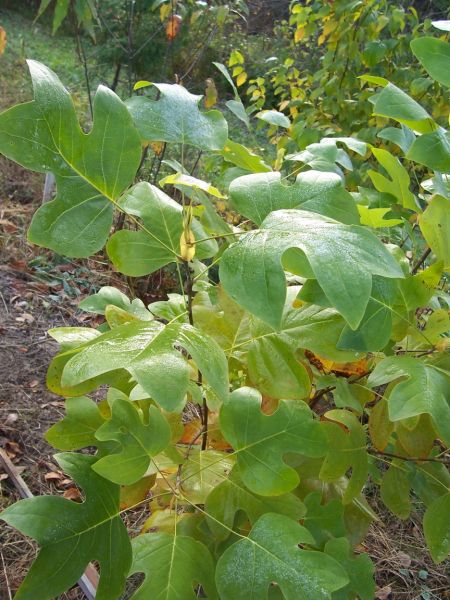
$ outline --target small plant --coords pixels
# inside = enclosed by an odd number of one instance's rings
[[[413,193],[406,167],[390,152],[351,138],[322,139],[315,161],[326,160],[329,168],[297,159],[310,167],[292,183],[243,146],[228,140],[227,122],[218,110],[201,111],[198,98],[179,85],[157,84],[157,100],[141,94],[124,103],[111,91],[100,86],[93,101],[93,127],[87,135],[81,130],[71,98],[55,74],[41,64],[29,60],[35,99],[0,114],[0,152],[27,168],[56,175],[57,197],[36,210],[29,232],[30,241],[70,257],[88,257],[104,248],[117,271],[136,278],[173,264],[181,281],[166,300],[148,305],[107,286],[82,301],[79,308],[106,318],[100,328],[64,327],[49,331],[62,347],[48,368],[48,388],[66,398],[66,416],[46,433],[62,469],[79,484],[85,499],[80,504],[54,495],[23,500],[5,509],[0,518],[39,542],[40,552],[16,595],[17,600],[54,598],[73,585],[91,560],[100,566],[99,600],[120,598],[129,575],[142,572],[145,576],[133,598],[307,599],[374,598],[373,566],[368,556],[355,550],[376,515],[363,494],[368,481],[380,486],[383,502],[401,519],[409,516],[412,492],[425,504],[424,532],[433,560],[443,562],[449,550],[450,479],[446,452],[450,444],[448,339],[449,306],[444,269],[449,267],[450,211],[448,135],[414,99],[384,79],[369,82],[382,88],[375,97],[374,113],[398,122],[388,137],[409,160],[432,172]],[[241,170],[229,187],[230,206],[246,221],[235,227],[222,219],[213,202],[225,202],[220,189],[189,174],[183,159],[186,145],[219,156]],[[144,148],[155,141],[182,146],[181,163],[170,162],[178,171],[156,185],[135,181]],[[364,155],[370,151],[383,170],[368,172],[374,186],[350,195],[343,185],[342,164],[347,154],[340,145]],[[447,85],[448,69],[430,49],[437,40],[419,37],[412,48],[432,77]],[[121,516],[144,504],[150,510],[141,535],[130,539]],[[129,226],[110,234],[114,210],[123,213]],[[98,404],[88,395],[106,385],[107,394]],[[161,189],[172,185],[174,199]]]

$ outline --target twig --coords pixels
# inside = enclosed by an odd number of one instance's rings
[[[421,256],[413,267],[411,273],[413,275],[417,273],[419,269],[423,264],[431,252],[431,248],[427,247]]]
[[[431,457],[427,458],[415,457],[406,457],[398,454],[379,451],[371,448],[366,450],[368,453],[373,455],[399,459],[404,461],[419,462],[436,462],[444,464],[450,464],[450,459],[445,458]]]
[[[2,562],[3,570],[5,575],[5,579],[8,593],[9,600],[12,600],[12,595],[10,587],[9,582],[8,576],[4,559],[3,553],[0,549],[0,554]]]

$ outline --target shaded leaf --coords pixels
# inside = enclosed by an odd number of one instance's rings
[[[313,457],[324,456],[327,447],[325,437],[320,424],[313,419],[313,414],[306,404],[294,401],[282,400],[274,413],[269,416],[261,412],[261,395],[254,389],[245,387],[233,392],[228,401],[221,407],[220,422],[224,436],[237,453],[238,471],[241,478],[250,491],[264,496],[279,495],[289,492],[298,485],[299,478],[296,472],[284,462],[283,458],[286,453],[291,452]]]
[[[328,439],[329,448],[319,474],[321,480],[330,481],[337,479],[346,474],[351,467],[351,476],[343,497],[343,503],[347,504],[360,492],[367,480],[368,462],[366,447],[367,442],[364,430],[355,415],[345,410],[332,410],[325,413],[326,420],[322,425]]]
[[[162,191],[147,182],[139,182],[120,201],[120,205],[125,212],[141,220],[143,228],[138,231],[127,230],[123,229],[113,234],[107,244],[107,251],[110,258],[116,268],[123,273],[133,276],[142,276],[153,272],[172,262],[177,261],[181,254],[180,239],[183,232],[183,213],[182,206],[174,201]],[[217,251],[217,243],[213,240],[209,240],[195,245],[196,254],[199,259],[213,256]],[[207,235],[198,221],[193,219],[191,225],[193,233],[197,239],[204,239]]]
[[[448,416],[450,397],[448,379],[448,375],[440,369],[410,357],[400,356],[392,356],[384,359],[377,365],[369,377],[368,384],[373,387],[398,380],[389,395],[388,401],[389,409],[389,416],[391,421],[400,421],[420,414],[429,413],[437,430],[445,442],[450,446],[450,424]]]
[[[346,538],[329,540],[325,547],[325,552],[337,560],[342,566],[348,575],[350,582],[346,587],[338,591],[333,594],[333,600],[348,600],[348,598],[357,597],[361,600],[372,600],[375,594],[374,565],[367,554],[361,554],[355,557],[352,552],[350,545]]]
[[[450,551],[450,493],[446,493],[435,500],[428,508],[424,516],[424,528],[425,538],[434,562],[439,563],[446,559]]]
[[[228,477],[211,491],[206,499],[205,508],[207,515],[206,519],[209,527],[217,539],[224,540],[228,538],[234,526],[239,511],[245,512],[252,525],[262,515],[269,512],[275,512],[297,520],[305,515],[305,507],[298,497],[290,493],[272,497],[260,496],[249,491],[242,482],[239,477],[235,468]]]

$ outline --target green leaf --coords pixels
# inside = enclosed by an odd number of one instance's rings
[[[377,160],[390,176],[391,180],[377,172],[369,169],[368,174],[373,184],[378,191],[390,194],[395,197],[402,206],[408,209],[418,211],[414,196],[409,189],[410,181],[408,173],[397,158],[384,149],[372,148],[372,152]]]
[[[69,0],[56,0],[53,22],[52,31],[54,35],[58,29],[67,15],[69,8],[70,3]]]
[[[414,310],[427,304],[433,296],[442,276],[443,268],[443,261],[438,261],[413,276],[409,276],[400,282],[402,293],[408,310]]]
[[[108,200],[115,201],[132,181],[140,161],[141,149],[139,138],[126,108],[119,98],[106,87],[100,86],[94,98],[94,123],[89,135],[83,132],[77,120],[72,99],[55,74],[43,65],[34,61],[28,61],[34,88],[34,101],[18,105],[0,114],[0,152],[27,168],[40,172],[51,172],[55,174],[58,192],[56,199],[40,207],[33,218],[29,233],[29,240],[63,254],[79,257],[86,257],[102,248],[109,233],[112,221],[112,205]]]
[[[265,163],[261,157],[257,155],[241,144],[232,141],[228,139],[222,151],[222,154],[225,160],[243,169],[253,173],[268,172],[272,169]]]
[[[411,49],[429,75],[435,80],[447,87],[450,87],[450,77],[448,68],[450,61],[450,44],[440,39],[429,37],[423,37],[415,39],[410,42]]]
[[[269,587],[273,581],[279,586],[285,600],[322,600],[331,599],[333,592],[347,585],[349,580],[341,566],[327,554],[299,548],[299,544],[311,544],[313,540],[310,533],[295,521],[282,515],[270,513],[264,515],[257,521],[248,537],[240,540],[227,549],[217,562],[216,579],[220,597],[224,600],[243,600],[249,598],[264,600],[268,598]]]
[[[250,232],[242,236],[224,252],[220,266],[219,275],[226,292],[239,304],[275,328],[280,328],[286,295],[286,282],[281,260],[286,250],[294,248],[305,253],[312,270],[329,301],[343,316],[353,329],[357,328],[363,317],[370,297],[373,274],[391,278],[403,278],[403,273],[395,260],[376,237],[368,230],[355,225],[344,225],[332,220],[306,211],[294,210],[281,210],[271,213],[262,224],[260,230]]]
[[[433,559],[436,563],[440,563],[446,559],[450,551],[450,538],[449,534],[450,528],[450,493],[446,493],[438,498],[430,505],[425,513],[423,522],[425,538]]]
[[[145,579],[133,595],[132,600],[144,600],[162,598],[166,600],[194,600],[198,598],[196,587],[200,584],[210,600],[217,600],[216,588],[213,576],[214,570],[214,565],[211,555],[206,546],[190,537],[161,532],[141,535],[135,538],[132,543],[133,551],[133,562],[129,574],[144,573]]]
[[[384,139],[390,141],[398,146],[406,154],[416,138],[415,134],[409,128],[402,124],[400,128],[394,127],[386,127],[376,135],[381,139]]]
[[[281,127],[287,129],[291,126],[291,122],[287,116],[280,112],[275,110],[265,110],[254,115],[259,119],[273,126],[277,127]]]
[[[367,443],[365,431],[356,416],[347,410],[331,410],[324,414],[327,420],[323,424],[323,428],[327,436],[329,449],[320,471],[320,479],[327,481],[333,481],[345,475],[350,468],[352,469],[351,477],[343,496],[343,503],[348,504],[361,490],[367,481],[368,463],[366,448]]]
[[[222,432],[237,454],[239,473],[242,480],[251,492],[265,496],[285,494],[295,488],[300,481],[296,472],[284,462],[283,458],[286,453],[291,452],[311,457],[319,457],[325,454],[327,447],[321,424],[313,419],[313,414],[305,403],[294,401],[282,400],[274,413],[269,416],[261,412],[262,397],[259,392],[251,388],[245,387],[234,391],[227,402],[223,404],[220,415],[220,421]]]
[[[384,359],[375,367],[368,380],[368,385],[374,387],[399,380],[390,393],[388,401],[389,405],[389,416],[392,421],[400,421],[420,414],[429,413],[437,430],[447,445],[450,445],[450,423],[448,417],[449,404],[450,400],[448,375],[440,369],[410,357],[391,356]]]
[[[120,451],[103,457],[94,464],[92,468],[101,476],[115,483],[123,485],[131,485],[144,476],[154,456],[165,450],[170,442],[171,436],[170,426],[165,418],[155,406],[149,406],[149,425],[144,424],[136,408],[131,402],[117,398],[111,406],[111,418],[100,427],[95,434],[96,439],[100,441],[118,441],[121,447]]]
[[[77,306],[84,311],[104,315],[108,306],[114,306],[135,316],[141,320],[151,321],[153,317],[140,298],[136,298],[131,301],[128,297],[119,290],[111,286],[103,286],[98,292],[82,300]]]
[[[307,146],[302,152],[285,156],[287,160],[298,161],[302,162],[308,165],[313,169],[319,171],[335,173],[342,177],[343,176],[342,169],[337,165],[340,165],[349,170],[353,170],[353,165],[347,152],[337,146],[337,141],[348,138],[324,138],[318,143],[314,143]]]
[[[159,189],[146,182],[139,182],[120,201],[121,208],[128,214],[141,220],[143,227],[140,231],[126,230],[121,230],[112,235],[107,245],[107,252],[116,269],[127,275],[138,277],[149,274],[178,259],[180,252],[180,238],[183,231],[183,211],[181,206]],[[217,244],[213,239],[196,244],[196,257],[200,259],[208,258],[217,253]],[[192,230],[196,239],[201,239],[208,237],[199,222],[194,219],[192,223]]]
[[[357,329],[353,331],[347,324],[344,328],[337,344],[338,348],[349,349],[362,352],[367,351],[378,351],[383,349],[391,338],[393,323],[393,317],[402,307],[404,312],[406,312],[403,306],[398,306],[401,302],[402,298],[399,294],[398,282],[391,279],[386,279],[375,275],[372,280],[372,289],[370,298],[364,315]]]
[[[256,522],[259,517],[268,512],[275,512],[291,518],[297,521],[305,515],[305,507],[298,497],[290,493],[272,497],[260,496],[249,491],[240,479],[235,468],[229,476],[212,490],[206,499],[205,508],[207,515],[206,519],[209,527],[216,538],[223,541],[228,538],[234,526],[239,511],[245,512],[252,525]]]
[[[303,520],[304,525],[314,538],[316,547],[322,550],[326,542],[330,539],[347,535],[343,519],[344,513],[344,505],[337,499],[332,499],[325,504],[321,504],[322,496],[321,492],[312,492],[306,496],[304,502],[307,510],[306,515]]]
[[[45,439],[54,447],[60,450],[75,450],[90,446],[98,445],[95,436],[96,430],[105,422],[96,403],[89,398],[85,397],[66,398],[65,403],[66,415],[64,419],[53,425],[45,434]]]
[[[98,330],[86,327],[60,327],[48,330],[48,334],[60,344],[62,351],[73,349],[78,347],[89,341],[90,341],[102,334]]]
[[[407,152],[406,158],[426,166],[431,169],[443,173],[450,173],[450,133],[440,129],[432,133],[424,134],[417,138]]]
[[[442,196],[434,195],[424,213],[419,218],[419,225],[423,236],[438,259],[444,261],[444,269],[450,269],[450,200]]]
[[[289,343],[285,342],[278,337],[270,336],[254,341],[250,346],[247,358],[249,378],[252,384],[263,394],[272,398],[295,399],[301,400],[309,397],[311,386],[310,378],[306,369],[295,356]]]
[[[367,554],[361,554],[356,557],[353,554],[348,540],[344,538],[329,540],[325,547],[325,553],[333,557],[336,561],[340,563],[346,572],[350,581],[348,585],[333,594],[333,600],[347,600],[351,598],[357,597],[361,600],[372,600],[375,594],[374,565]]]
[[[189,382],[190,367],[185,356],[173,347],[185,348],[221,402],[228,396],[228,370],[225,355],[213,339],[188,324],[173,323],[165,326],[155,321],[147,322],[136,321],[119,326],[103,334],[83,347],[80,351],[70,358],[64,368],[62,380],[64,385],[74,385],[118,369],[126,369],[155,401],[170,412],[181,411],[184,406]]]
[[[274,210],[299,208],[326,216],[346,224],[359,224],[359,219],[356,205],[352,197],[343,187],[341,178],[336,174],[312,170],[298,175],[293,185],[286,185],[282,183],[281,174],[277,172],[264,174],[256,174],[243,176],[233,180],[229,188],[232,204],[238,211],[259,226],[269,214]]]
[[[42,548],[15,596],[16,600],[50,600],[68,590],[81,576],[88,563],[95,560],[100,564],[100,580],[96,595],[97,600],[113,600],[121,597],[131,562],[131,547],[126,528],[119,516],[119,487],[100,477],[91,469],[96,457],[78,454],[61,454],[56,456],[61,469],[82,487],[86,495],[86,501],[78,503],[57,496],[42,496],[19,501],[2,512],[0,518],[38,542]]]
[[[140,134],[142,139],[146,141],[160,141],[191,145],[204,150],[221,150],[225,144],[228,136],[228,129],[226,121],[220,112],[216,110],[201,112],[198,106],[202,96],[193,95],[180,85],[176,84],[153,83],[160,95],[159,100],[152,100],[146,97],[138,96],[133,97],[126,102],[127,107]]]
[[[420,133],[429,133],[439,128],[424,108],[414,100],[407,94],[393,84],[388,83],[376,97],[373,113],[374,115],[386,117],[393,119],[403,124]]]
[[[410,489],[408,474],[405,470],[404,461],[398,460],[393,460],[389,468],[384,474],[381,482],[380,491],[380,495],[383,502],[395,515],[401,519],[407,519],[411,512]]]
[[[387,227],[391,227],[398,225],[402,223],[402,219],[390,218],[385,219],[384,216],[392,210],[389,207],[385,208],[369,208],[363,205],[358,205],[357,208],[361,218],[361,224],[364,225],[375,228]]]

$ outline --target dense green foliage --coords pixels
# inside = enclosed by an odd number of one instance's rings
[[[85,498],[81,504],[53,496],[23,500],[5,510],[0,518],[38,541],[41,551],[15,597],[19,600],[52,599],[75,583],[90,560],[100,563],[99,600],[120,598],[128,576],[140,572],[146,576],[132,598],[283,598],[291,600],[374,598],[373,566],[368,556],[354,551],[376,516],[365,496],[367,483],[380,486],[383,503],[402,520],[409,516],[412,493],[424,503],[424,532],[432,558],[441,563],[449,553],[450,476],[446,467],[450,437],[449,298],[445,271],[450,265],[450,133],[443,127],[450,46],[438,28],[409,42],[395,19],[389,25],[392,39],[399,38],[402,56],[417,57],[424,90],[440,90],[434,105],[425,107],[378,71],[364,76],[362,93],[356,78],[362,64],[396,61],[389,43],[375,43],[383,16],[375,13],[364,38],[360,2],[345,3],[354,23],[339,34],[341,71],[330,90],[307,79],[301,84],[321,101],[303,115],[291,97],[286,104],[257,115],[279,146],[275,162],[234,140],[222,111],[204,109],[200,99],[178,84],[137,84],[135,95],[125,102],[101,85],[93,100],[93,124],[88,134],[81,127],[70,95],[54,73],[38,62],[29,61],[35,99],[0,113],[0,152],[30,170],[55,173],[58,195],[35,212],[28,239],[68,257],[86,257],[104,249],[117,271],[129,276],[146,276],[164,267],[175,268],[180,284],[166,300],[147,305],[108,286],[82,301],[80,309],[105,317],[100,328],[64,327],[49,331],[62,347],[48,368],[48,388],[66,398],[66,417],[47,432],[46,438],[58,451],[59,465],[82,487]],[[317,35],[318,17],[328,16],[324,44],[336,29],[349,26],[338,2],[292,3],[292,20],[309,35]],[[138,180],[149,145],[162,142],[179,154],[165,163],[177,173],[156,184]],[[207,155],[204,164],[222,175],[214,185],[195,177],[185,158],[189,146]],[[150,513],[142,534],[130,541],[120,514],[147,503]],[[253,134],[255,125],[224,65],[217,65],[235,94],[226,106]],[[107,385],[106,396],[98,404],[87,395]],[[340,114],[340,127],[326,128],[323,118]],[[115,214],[125,214],[125,227],[111,231]],[[325,135],[305,144],[310,128]],[[242,56],[235,50],[230,67],[239,66]],[[350,136],[368,125],[373,135]],[[351,187],[346,188],[346,175],[354,170]],[[362,53],[350,44],[367,42]],[[325,54],[324,67],[336,43]]]

